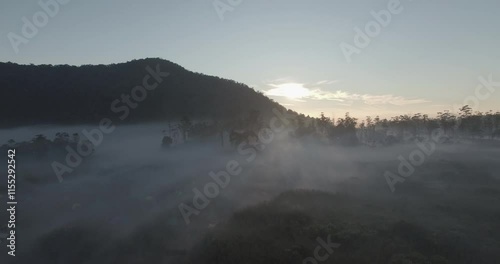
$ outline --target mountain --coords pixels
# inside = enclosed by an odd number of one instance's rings
[[[169,61],[157,58],[148,58],[123,63],[107,65],[84,65],[80,66],[60,65],[21,65],[13,63],[0,63],[0,95],[4,102],[0,105],[0,126],[5,127],[40,124],[70,124],[95,123],[105,117],[116,120],[121,116],[125,116],[125,111],[117,111],[125,106],[125,102],[116,102],[114,112],[111,106],[114,100],[122,100],[122,95],[130,95],[134,87],[142,85],[143,79],[153,71],[168,72],[168,76],[164,78],[155,90],[146,90],[146,98],[138,103],[135,109],[129,107],[130,113],[121,121],[124,123],[157,121],[178,119],[182,116],[193,118],[228,119],[240,117],[255,109],[263,113],[271,113],[273,107],[283,111],[284,107],[244,84],[229,80],[193,72]],[[148,81],[151,84],[156,83],[153,75]],[[142,96],[138,88],[137,95]]]

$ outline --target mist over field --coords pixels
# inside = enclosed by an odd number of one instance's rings
[[[18,217],[18,225],[23,227],[18,238],[24,246],[19,251],[19,263],[50,263],[80,259],[96,263],[135,258],[168,263],[201,262],[196,259],[200,245],[207,235],[231,223],[233,214],[260,204],[273,201],[285,193],[301,190],[321,191],[350,199],[340,208],[334,208],[345,214],[334,219],[351,218],[350,224],[374,225],[405,221],[444,236],[456,237],[457,247],[467,246],[467,252],[477,252],[486,258],[497,258],[499,210],[496,204],[500,198],[500,152],[497,142],[485,144],[468,140],[454,144],[436,144],[435,151],[425,159],[405,181],[396,184],[393,194],[383,173],[388,170],[397,174],[401,154],[407,161],[411,152],[419,148],[414,142],[375,148],[364,145],[346,147],[326,144],[310,138],[299,139],[290,136],[291,129],[275,134],[270,142],[253,147],[249,145],[239,149],[224,148],[216,135],[202,140],[193,140],[166,150],[161,147],[162,129],[165,124],[119,126],[111,133],[104,136],[101,144],[70,173],[65,174],[61,183],[50,166],[53,161],[63,162],[62,158],[32,160],[22,153],[17,154],[18,165],[17,194],[22,209]],[[2,138],[26,139],[31,134],[92,130],[92,126],[44,126],[2,130]],[[229,162],[237,162],[239,174],[230,176],[226,186],[216,193],[214,198],[207,198],[206,184],[215,182],[210,173],[226,172]],[[195,189],[200,190],[209,202],[201,209],[194,206]],[[316,201],[314,206],[336,204],[336,196],[325,197]],[[338,238],[338,252],[349,249],[345,238]],[[310,210],[296,202],[286,205],[299,212]],[[179,204],[185,204],[198,213],[190,214],[179,209]],[[258,216],[256,221],[266,221]],[[199,195],[196,201],[203,203]]]

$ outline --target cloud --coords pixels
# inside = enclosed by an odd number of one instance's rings
[[[319,88],[307,88],[304,84],[298,83],[288,83],[276,84],[270,83],[269,86],[274,87],[266,91],[265,94],[269,96],[285,97],[297,101],[303,101],[307,99],[312,100],[323,100],[334,101],[346,104],[351,104],[355,102],[362,102],[368,105],[393,105],[400,106],[426,103],[431,102],[425,99],[413,98],[407,98],[390,94],[381,95],[361,94],[352,93],[340,90],[332,92],[330,91],[325,91]],[[326,84],[333,81],[324,80],[316,83],[316,85]]]
[[[386,95],[373,95],[363,94],[365,95],[361,95],[362,100],[367,104],[371,105],[375,105],[390,104],[398,106],[426,103],[431,102],[425,99],[408,99],[401,96],[395,96],[390,94]]]
[[[337,83],[339,81],[337,80],[321,80],[323,81],[319,81],[314,84],[318,85],[331,84]]]

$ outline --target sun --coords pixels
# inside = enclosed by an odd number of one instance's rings
[[[268,90],[266,94],[268,95],[275,96],[280,96],[295,100],[307,97],[312,93],[309,89],[305,88],[303,84],[297,83],[283,83],[285,84],[281,84],[275,85],[277,84],[270,85],[276,88]]]

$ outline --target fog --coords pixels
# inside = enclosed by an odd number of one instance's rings
[[[500,211],[491,204],[500,200],[499,189],[500,152],[497,145],[465,141],[451,145],[437,144],[434,153],[424,157],[422,165],[414,166],[415,171],[402,182],[396,183],[392,193],[384,174],[387,170],[397,174],[400,155],[407,159],[412,151],[420,149],[414,143],[372,148],[367,146],[343,147],[329,145],[309,139],[298,140],[290,137],[287,132],[275,134],[270,143],[251,151],[251,146],[240,149],[222,146],[219,137],[215,136],[202,140],[194,140],[166,149],[160,148],[164,124],[119,126],[112,133],[104,135],[102,142],[91,156],[87,157],[70,173],[65,173],[61,183],[50,166],[53,161],[64,163],[64,157],[45,160],[27,159],[17,152],[18,246],[18,263],[33,263],[33,257],[39,263],[53,263],[46,250],[67,250],[81,246],[71,238],[63,239],[52,246],[43,240],[47,235],[69,227],[92,228],[82,234],[94,239],[100,235],[106,237],[96,249],[98,257],[89,257],[91,262],[107,262],[103,256],[113,255],[111,241],[132,241],[138,231],[153,225],[159,237],[163,235],[172,243],[166,250],[188,252],[201,241],[206,233],[227,221],[234,212],[270,200],[284,192],[297,189],[318,190],[334,193],[342,193],[371,206],[375,212],[394,211],[403,219],[410,219],[433,230],[472,223],[490,212],[493,216]],[[215,182],[209,172],[227,171],[228,163],[237,164],[241,172],[231,176],[227,186],[220,189],[204,208],[196,210],[199,214],[189,214],[188,222],[179,208],[180,203],[193,208],[194,187],[203,192],[205,185]],[[11,138],[17,142],[30,139],[37,134],[43,134],[50,138],[59,130],[71,133],[93,128],[82,126],[67,127],[37,126],[0,131],[0,139],[4,142]],[[476,210],[466,220],[425,210],[444,201],[452,201]],[[465,228],[478,235],[487,231],[478,225]],[[180,261],[174,257],[165,263]],[[28,177],[35,177],[43,181],[34,181]],[[489,190],[492,195],[480,195]],[[2,181],[2,191],[7,188]],[[68,242],[68,248],[60,248]]]

